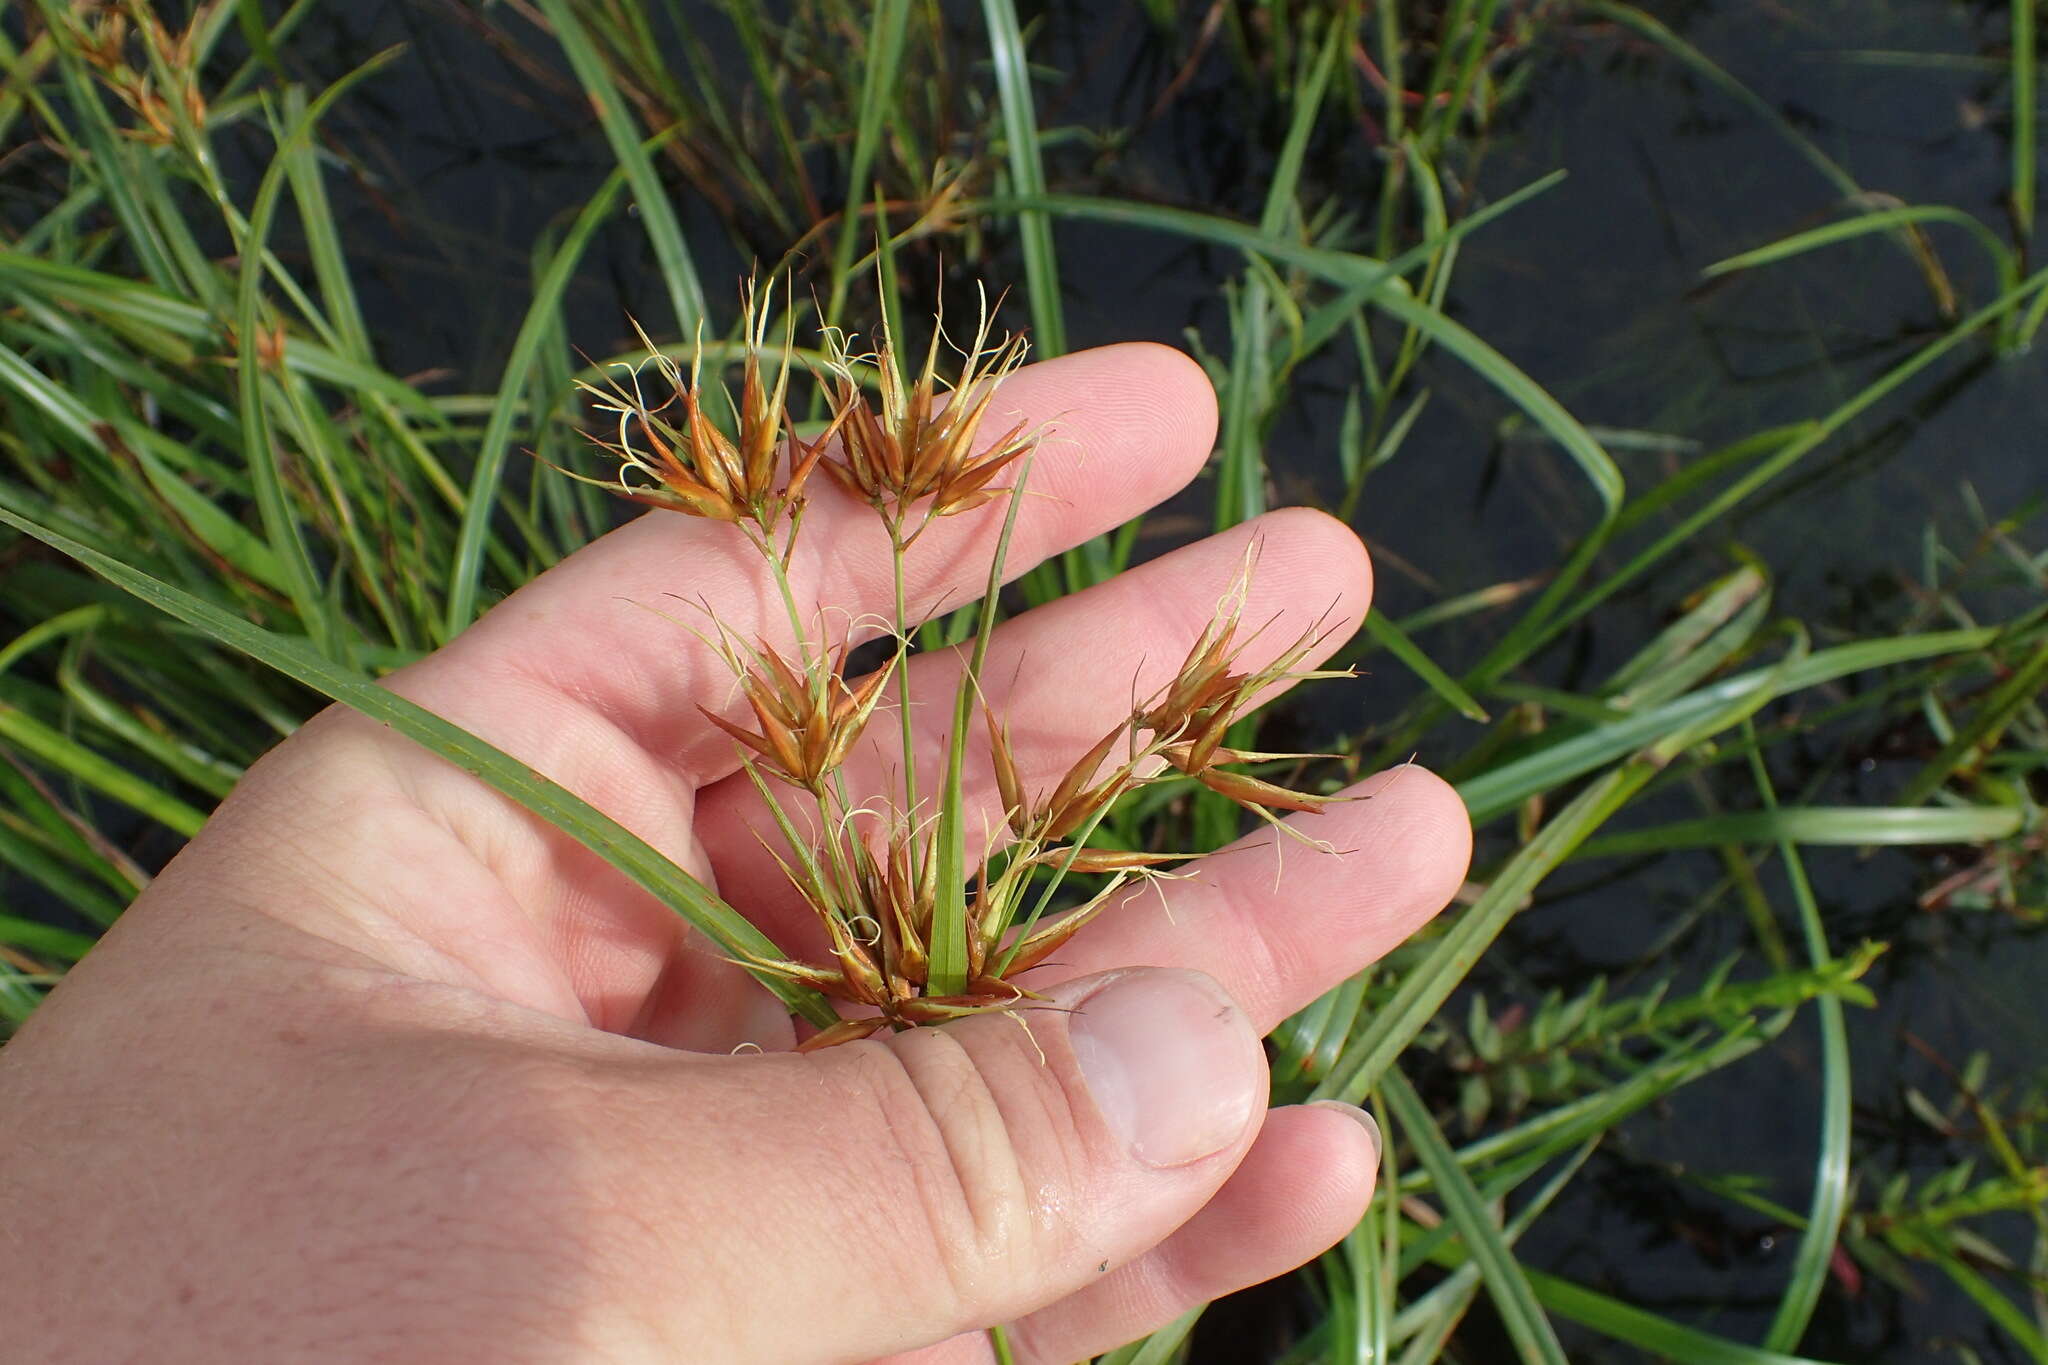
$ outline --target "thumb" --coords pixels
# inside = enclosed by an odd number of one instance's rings
[[[860,1359],[908,1349],[1025,1314],[1064,1297],[1156,1245],[1201,1208],[1235,1168],[1260,1127],[1268,1087],[1259,1035],[1213,979],[1188,971],[1137,968],[1062,983],[1048,1007],[1034,1006],[811,1053],[666,1063],[636,1092],[671,1116],[646,1128],[659,1154],[636,1153],[634,1184],[666,1244],[639,1265],[651,1308],[680,1348],[710,1325],[731,1359],[794,1362]]]

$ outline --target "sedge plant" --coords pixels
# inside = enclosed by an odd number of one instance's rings
[[[736,398],[705,378],[701,343],[685,363],[656,349],[617,379],[583,386],[604,424],[590,439],[616,462],[608,478],[570,474],[635,502],[729,524],[765,565],[787,610],[788,642],[741,638],[712,615],[692,628],[725,659],[743,707],[737,718],[703,708],[704,718],[731,738],[774,826],[759,832],[817,922],[816,959],[749,957],[740,964],[759,975],[819,991],[848,1008],[848,1017],[805,1041],[810,1049],[1041,1000],[1020,978],[1047,960],[1134,878],[1160,878],[1189,854],[1090,846],[1090,840],[1116,802],[1162,782],[1194,782],[1300,840],[1275,812],[1317,812],[1340,798],[1290,789],[1243,769],[1299,756],[1231,748],[1227,733],[1267,693],[1290,680],[1340,675],[1301,667],[1326,634],[1315,624],[1256,667],[1244,655],[1261,631],[1244,620],[1254,552],[1168,682],[1140,699],[1043,794],[1026,790],[1006,725],[982,684],[1006,548],[1044,429],[991,422],[1002,383],[1027,354],[1022,335],[997,332],[985,299],[970,340],[954,346],[939,316],[913,372],[886,321],[872,350],[857,350],[853,335],[828,327],[815,380],[829,413],[823,430],[806,438],[790,414],[794,318],[771,323],[772,291],[749,284],[744,291],[740,389]],[[1007,503],[979,620],[951,699],[945,780],[921,792],[913,720],[922,705],[907,658],[916,626],[906,610],[905,565],[936,521]],[[798,609],[787,573],[819,475],[873,514],[887,539],[896,587],[894,612],[882,628],[896,649],[859,677],[851,628],[834,637]],[[846,767],[886,707],[896,710],[898,745],[883,792],[861,790]],[[984,748],[1001,804],[971,845],[962,773],[969,745]],[[733,418],[731,435],[709,415],[723,402]],[[1069,878],[1094,879],[1074,895]]]
[[[2005,945],[2040,923],[2048,855],[2039,818],[2048,572],[2037,501],[1975,507],[1959,535],[1945,499],[1884,563],[1904,588],[1820,625],[1807,657],[1776,659],[1787,602],[1767,524],[1849,472],[1910,507],[1927,488],[1879,471],[1908,437],[2003,400],[2048,298],[2033,250],[2035,13],[1962,34],[1927,5],[1866,6],[1806,48],[1822,109],[1958,71],[2011,157],[1978,157],[1984,183],[1881,173],[1741,82],[1748,55],[1786,40],[1752,24],[1696,25],[1627,4],[1220,4],[1199,22],[1156,0],[1133,105],[1091,106],[1071,42],[998,0],[957,24],[902,3],[779,7],[556,0],[463,13],[461,41],[375,56],[329,41],[352,6],[32,2],[0,21],[0,128],[11,156],[0,295],[0,1035],[22,1020],[256,757],[329,695],[384,718],[593,846],[719,946],[842,973],[829,931],[771,946],[647,845],[375,684],[608,525],[602,492],[503,462],[520,445],[581,471],[570,307],[627,202],[657,278],[626,282],[657,336],[699,327],[707,252],[804,259],[827,322],[918,312],[890,274],[864,298],[857,245],[872,230],[897,257],[1020,272],[1036,355],[1102,336],[1073,317],[1077,230],[1153,245],[1204,324],[1187,338],[1220,392],[1215,522],[1242,521],[1283,488],[1380,532],[1415,475],[1456,488],[1487,460],[1586,500],[1515,503],[1561,547],[1559,558],[1468,554],[1488,536],[1395,534],[1380,560],[1420,586],[1388,593],[1344,655],[1408,698],[1395,714],[1324,716],[1348,774],[1416,752],[1456,783],[1481,832],[1467,906],[1277,1027],[1276,1098],[1337,1094],[1378,1108],[1391,1140],[1374,1214],[1303,1276],[1319,1312],[1290,1311],[1286,1361],[1483,1356],[1496,1319],[1533,1358],[1557,1358],[1529,1303],[1577,1329],[1568,1346],[1687,1359],[1835,1358],[1844,1324],[1883,1324],[1898,1359],[1948,1350],[1958,1313],[2008,1355],[2040,1356],[2047,1107],[1996,1058],[1881,1061],[1893,1014],[1850,1024],[1847,1055],[1804,1034],[1832,1001],[1917,999],[1930,946]],[[906,669],[901,610],[846,661],[839,631],[775,632],[811,736],[858,735],[815,752],[838,823],[754,750],[767,834],[797,873],[883,867],[897,835],[928,960],[912,1000],[964,993],[987,834],[994,882],[1026,853],[1000,803],[951,797],[954,754],[1002,774],[981,695]],[[1763,130],[1785,153],[1784,234],[1761,245],[1702,190],[1673,200],[1718,288],[1678,302],[1661,263],[1643,292],[1614,290],[1640,176],[1574,175],[1618,235],[1496,228],[1556,177],[1514,191],[1556,62],[1624,55],[1571,89],[1605,90],[1646,127],[1709,116]],[[1657,1174],[1795,1236],[1766,1324],[1728,1311],[1718,1264],[1656,1306],[1634,1289],[1632,1247],[1565,1277],[1529,1227],[1613,1204],[1600,1166],[1643,1154],[1679,1116],[1753,1090],[1763,1054],[1791,1049],[1820,1080],[1808,1175],[1743,1147]],[[536,78],[508,92],[560,118],[607,176],[535,235],[536,182],[482,251],[472,202],[457,229],[402,174],[423,125],[439,160],[461,116],[365,95],[432,59],[439,88],[500,105],[497,51]],[[1045,848],[1081,851],[1015,872],[1032,883],[996,958],[1111,879],[1167,876],[1171,861],[1114,867],[1123,850],[1210,849],[1237,833],[1226,763],[1203,782],[1162,768]],[[1928,277],[1875,355],[1799,287],[1780,290],[1825,366],[1792,365],[1766,410],[1721,355],[1641,342],[1658,317],[1713,339],[1778,315],[1742,278],[1857,285],[1857,243]],[[692,465],[690,443],[654,428],[690,479],[737,467],[699,516],[768,496],[778,553],[847,457],[824,453],[839,372],[827,364],[801,449],[776,396],[786,331],[756,336],[764,445],[704,390],[738,464]],[[1497,294],[1504,260],[1584,272],[1609,311],[1567,316],[1604,350],[1547,352],[1560,403],[1510,358],[1550,333],[1500,329]],[[1667,921],[1629,953],[1556,956],[1544,926],[1625,880]],[[1117,573],[1141,535],[1135,522],[1021,576],[1016,601],[1034,606]],[[464,260],[380,318],[375,280],[410,257],[355,225],[398,216],[414,246]],[[834,880],[831,912],[886,982],[890,950],[871,892]],[[1844,884],[1892,878],[1894,919],[1827,921],[1827,953],[1801,940]],[[1214,141],[1229,182],[1159,178],[1160,134]],[[1630,620],[1670,623],[1610,675],[1572,641],[1630,642]],[[701,369],[743,385],[744,343],[707,324]],[[917,686],[926,778],[886,753]],[[1104,1364],[1176,1359],[1201,1310]],[[1156,736],[1137,726],[1077,783],[1092,792]],[[690,482],[619,464],[619,492],[700,496]],[[978,518],[1000,519],[1030,450],[990,474]],[[773,743],[740,684],[720,718]],[[408,335],[452,305],[460,321],[441,352]],[[822,996],[764,971],[820,1027],[834,1019]],[[692,620],[758,672],[762,644]],[[477,369],[450,388],[439,370],[473,336]],[[663,468],[636,420],[603,430]],[[942,493],[909,500],[905,556]],[[1896,941],[1873,967],[1845,929]],[[1603,361],[1621,336],[1632,400]],[[1642,398],[1659,429],[1612,427]],[[865,361],[843,367],[867,389],[890,375]],[[2009,201],[2011,231],[1967,209]],[[1982,264],[1943,260],[1954,230]],[[1701,142],[1660,143],[1682,167]]]

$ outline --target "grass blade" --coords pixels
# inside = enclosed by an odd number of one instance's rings
[[[503,466],[509,449],[513,424],[526,394],[542,345],[557,322],[559,306],[589,241],[610,212],[627,177],[623,168],[610,175],[578,216],[541,277],[507,361],[479,448],[465,504],[449,583],[443,639],[451,639],[473,620],[481,585],[482,563]]]
[[[92,937],[9,915],[0,914],[0,942],[4,942],[31,952],[72,961],[82,958],[96,942]]]
[[[1167,1326],[1153,1333],[1143,1340],[1112,1351],[1098,1358],[1097,1365],[1170,1365],[1179,1358],[1179,1352],[1208,1306],[1204,1303],[1187,1312]]]
[[[1272,330],[1269,320],[1278,283],[1262,258],[1252,255],[1240,295],[1233,301],[1231,362],[1221,404],[1220,458],[1214,513],[1216,529],[1223,530],[1265,512],[1267,471],[1261,437],[1276,393]],[[1312,62],[1306,51],[1294,84],[1290,122],[1266,190],[1258,231],[1269,238],[1282,238],[1297,213],[1297,199],[1306,151],[1343,38],[1344,25],[1333,23]]]
[[[1824,1365],[1812,1359],[1754,1347],[1683,1326],[1659,1315],[1554,1276],[1528,1270],[1527,1278],[1538,1301],[1553,1313],[1579,1323],[1613,1339],[1639,1347],[1657,1357],[1693,1365]]]
[[[1870,847],[1992,842],[2012,837],[2026,825],[2025,812],[2014,808],[1834,807],[1772,807],[1762,810],[1730,813],[1668,823],[1645,829],[1609,835],[1587,842],[1576,856],[1583,858],[1636,856],[1679,849],[1719,847],[1723,844],[1773,842],[1787,845]]]
[[[2011,205],[2014,223],[2023,249],[2032,240],[2035,216],[2035,144],[2036,138],[2035,75],[2036,49],[2035,0],[2012,0],[2010,7],[2011,39],[2011,108],[2012,112],[2011,159],[2012,170]]]
[[[0,508],[0,522],[50,545],[141,600],[202,631],[206,635],[382,723],[471,774],[577,840],[656,897],[735,960],[785,958],[785,954],[742,915],[615,820],[494,746],[293,640],[259,628],[108,556]],[[797,1013],[821,1027],[837,1023],[838,1015],[820,994],[759,973],[762,983]]]
[[[983,211],[1001,207],[1042,207],[1051,212],[1167,232],[1236,247],[1297,267],[1332,284],[1370,288],[1369,302],[1459,358],[1513,402],[1529,420],[1555,440],[1579,466],[1600,501],[1600,526],[1608,526],[1619,510],[1625,486],[1619,468],[1600,445],[1547,391],[1476,335],[1412,295],[1387,264],[1365,256],[1302,244],[1229,219],[1168,207],[1085,196],[1049,194],[1038,199],[992,200],[968,206]],[[1559,600],[1589,563],[1600,534],[1597,530],[1570,567],[1555,579],[1545,597]],[[1534,608],[1523,621],[1542,623]],[[1547,189],[1556,176],[1538,183]]]
[[[1823,1081],[1821,1130],[1812,1201],[1788,1282],[1765,1339],[1766,1349],[1788,1351],[1798,1347],[1828,1279],[1849,1197],[1851,1124],[1851,1062],[1841,999],[1831,995],[1818,998]],[[1809,960],[1815,969],[1826,968],[1832,960],[1821,916],[1802,862],[1793,843],[1781,828],[1776,842],[1798,912]],[[1758,748],[1751,747],[1750,763],[1766,816],[1779,813],[1776,794]],[[1745,722],[1748,737],[1754,741],[1754,728]]]
[[[1958,731],[1928,763],[1909,781],[1898,797],[1903,804],[1925,801],[1958,771],[1974,765],[1995,744],[1997,737],[2048,682],[2048,641],[2044,641],[2026,663],[1996,687],[1976,710],[1968,724]]]
[[[1677,726],[1688,725],[1738,695],[1779,687],[1781,696],[1865,670],[1984,649],[2000,638],[2000,629],[1988,627],[1898,637],[1837,646],[1809,656],[1788,669],[1756,670],[1724,679],[1643,714],[1581,732],[1527,756],[1502,763],[1458,786],[1476,824],[1507,814],[1523,800],[1591,772]]]
[[[1565,1357],[1552,1325],[1537,1302],[1526,1275],[1422,1101],[1397,1068],[1384,1072],[1380,1087],[1393,1117],[1414,1145],[1419,1162],[1432,1179],[1474,1262],[1478,1265],[1496,1309],[1521,1359],[1529,1365],[1564,1365]]]
[[[205,822],[205,813],[159,789],[120,764],[55,729],[11,703],[0,701],[0,739],[85,785],[187,837],[196,833]],[[12,515],[0,509],[0,518],[13,522]]]
[[[1425,961],[1405,976],[1391,999],[1377,1011],[1316,1089],[1316,1098],[1340,1098],[1356,1104],[1374,1089],[1401,1051],[1418,1035],[1541,881],[1648,779],[1651,773],[1622,768],[1606,774],[1560,812],[1491,880],[1486,891],[1433,946]]]
[[[1448,705],[1459,714],[1477,723],[1490,723],[1491,717],[1476,699],[1438,665],[1396,624],[1375,609],[1368,613],[1365,623],[1366,633],[1409,669]]]
[[[965,994],[968,978],[965,840],[963,770],[974,693],[972,676],[964,673],[956,689],[946,772],[937,824],[936,893],[930,946],[929,993],[947,996]]]
[[[668,292],[679,335],[692,336],[706,312],[705,298],[695,264],[655,165],[602,58],[567,0],[538,1],[597,115],[618,166],[632,188],[635,203]]]
[[[2001,290],[2013,287],[2018,282],[2017,263],[2011,251],[1974,215],[1945,205],[1925,205],[1873,211],[1795,234],[1705,266],[1701,275],[1711,278],[1782,261],[1834,243],[1921,222],[1935,222],[1964,227],[1983,246],[1997,274]]]
[[[2048,1360],[2048,1334],[2030,1320],[2024,1311],[1980,1274],[1954,1255],[1941,1257],[1940,1268],[1987,1316],[2007,1333],[2029,1357],[2037,1361]]]
[[[983,0],[982,7],[989,33],[990,55],[997,82],[1012,186],[1020,197],[1042,196],[1046,189],[1024,40],[1013,0]],[[1061,355],[1066,349],[1063,311],[1050,218],[1040,209],[1019,209],[1017,215],[1035,349],[1046,358]]]
[[[10,827],[10,821],[0,820],[0,867],[6,867],[43,886],[70,911],[100,926],[111,925],[125,907],[127,897],[119,900],[75,872],[49,848]],[[0,931],[0,937],[27,947],[35,947],[28,938]],[[132,897],[134,887],[123,888]],[[53,951],[45,946],[37,951]]]
[[[873,188],[868,184],[884,126],[892,115],[892,103],[898,93],[897,75],[905,43],[910,11],[909,0],[876,0],[869,28],[854,145],[848,175],[847,197],[833,264],[830,300],[825,313],[826,323],[838,324],[848,288],[858,239],[859,211]]]
[[[1677,60],[1738,101],[1769,126],[1846,198],[1867,203],[1871,199],[1844,168],[1795,127],[1790,118],[1671,29],[1636,5],[1615,0],[1588,0],[1587,8],[1633,30],[1670,52]],[[1918,266],[1942,315],[1953,316],[1957,305],[1952,285],[1940,261],[1917,226],[1906,224],[1895,239],[1900,249]]]
[[[266,327],[261,303],[268,232],[282,193],[288,184],[292,150],[305,143],[322,116],[349,89],[395,59],[398,49],[383,51],[328,88],[277,138],[278,154],[264,174],[240,244],[241,268],[236,299],[237,351],[237,392],[243,445],[266,540],[281,566],[296,613],[319,649],[331,657],[344,658],[348,636],[341,619],[326,596],[312,563],[295,511],[287,500],[264,390],[266,363],[263,352]]]

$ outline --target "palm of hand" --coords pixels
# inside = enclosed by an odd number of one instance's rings
[[[221,1306],[261,1304],[281,1343],[307,1323],[367,1358],[849,1360],[912,1348],[923,1363],[988,1360],[978,1325],[1014,1320],[1020,1360],[1063,1361],[1131,1338],[1201,1301],[1299,1264],[1344,1232],[1370,1194],[1373,1160],[1356,1124],[1315,1108],[1276,1111],[1196,1161],[1131,1162],[1075,1093],[1064,1015],[1028,1032],[999,1017],[798,1059],[788,1017],[738,970],[687,944],[678,921],[594,857],[457,772],[353,714],[331,712],[267,758],[8,1053],[0,1082],[22,1097],[0,1138],[34,1141],[38,1098],[63,1108],[85,1074],[108,1101],[68,1140],[98,1148],[115,1190],[74,1232],[133,1252],[138,1300],[190,1309],[194,1348],[236,1321]],[[749,551],[720,538],[729,529],[656,512],[576,555],[391,684],[578,792],[711,884],[787,948],[809,948],[806,912],[751,829],[764,821],[727,740],[695,712],[730,707],[730,679],[714,652],[643,608],[673,593],[704,602],[740,634],[776,635],[780,614]],[[1428,774],[1409,768],[1367,784],[1375,796],[1312,819],[1345,856],[1276,855],[1269,837],[1205,859],[1170,898],[1137,892],[1089,926],[1031,985],[1085,996],[1091,974],[1137,965],[1206,972],[1259,1032],[1384,952],[1444,903],[1462,875],[1470,837],[1455,795]],[[1370,589],[1358,542],[1327,518],[1286,512],[1190,547],[1002,627],[988,668],[1029,784],[1049,783],[1185,651],[1255,535],[1265,546],[1248,619],[1280,618],[1273,649],[1315,616],[1356,624]],[[1061,416],[1007,565],[1012,573],[1137,514],[1191,478],[1209,450],[1214,407],[1199,371],[1159,348],[1125,346],[1023,370],[1000,397],[1034,421]],[[807,607],[861,617],[888,600],[888,550],[834,490],[819,490],[792,572]],[[979,512],[943,522],[914,561],[913,601],[955,606],[986,572],[993,528]],[[144,1252],[136,1218],[183,1241],[176,1265]],[[879,744],[848,761],[856,789],[888,779]],[[1255,1049],[1236,1053],[1218,1087],[1263,1085]],[[970,776],[970,798],[997,805],[987,773]],[[945,723],[919,721],[935,759]],[[205,1192],[206,1217],[179,1202]]]

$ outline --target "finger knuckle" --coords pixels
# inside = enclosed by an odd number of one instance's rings
[[[873,1048],[874,1083],[869,1089],[886,1142],[883,1158],[927,1232],[929,1253],[961,1305],[987,1305],[1001,1296],[1003,1286],[1031,1282],[1040,1268],[1063,1256],[1070,1225],[1066,1216],[1079,1171],[1082,1136],[1064,1089],[1020,1028],[1015,1039],[1001,1037],[1001,1030],[978,1029],[972,1044],[946,1029],[918,1029]]]

